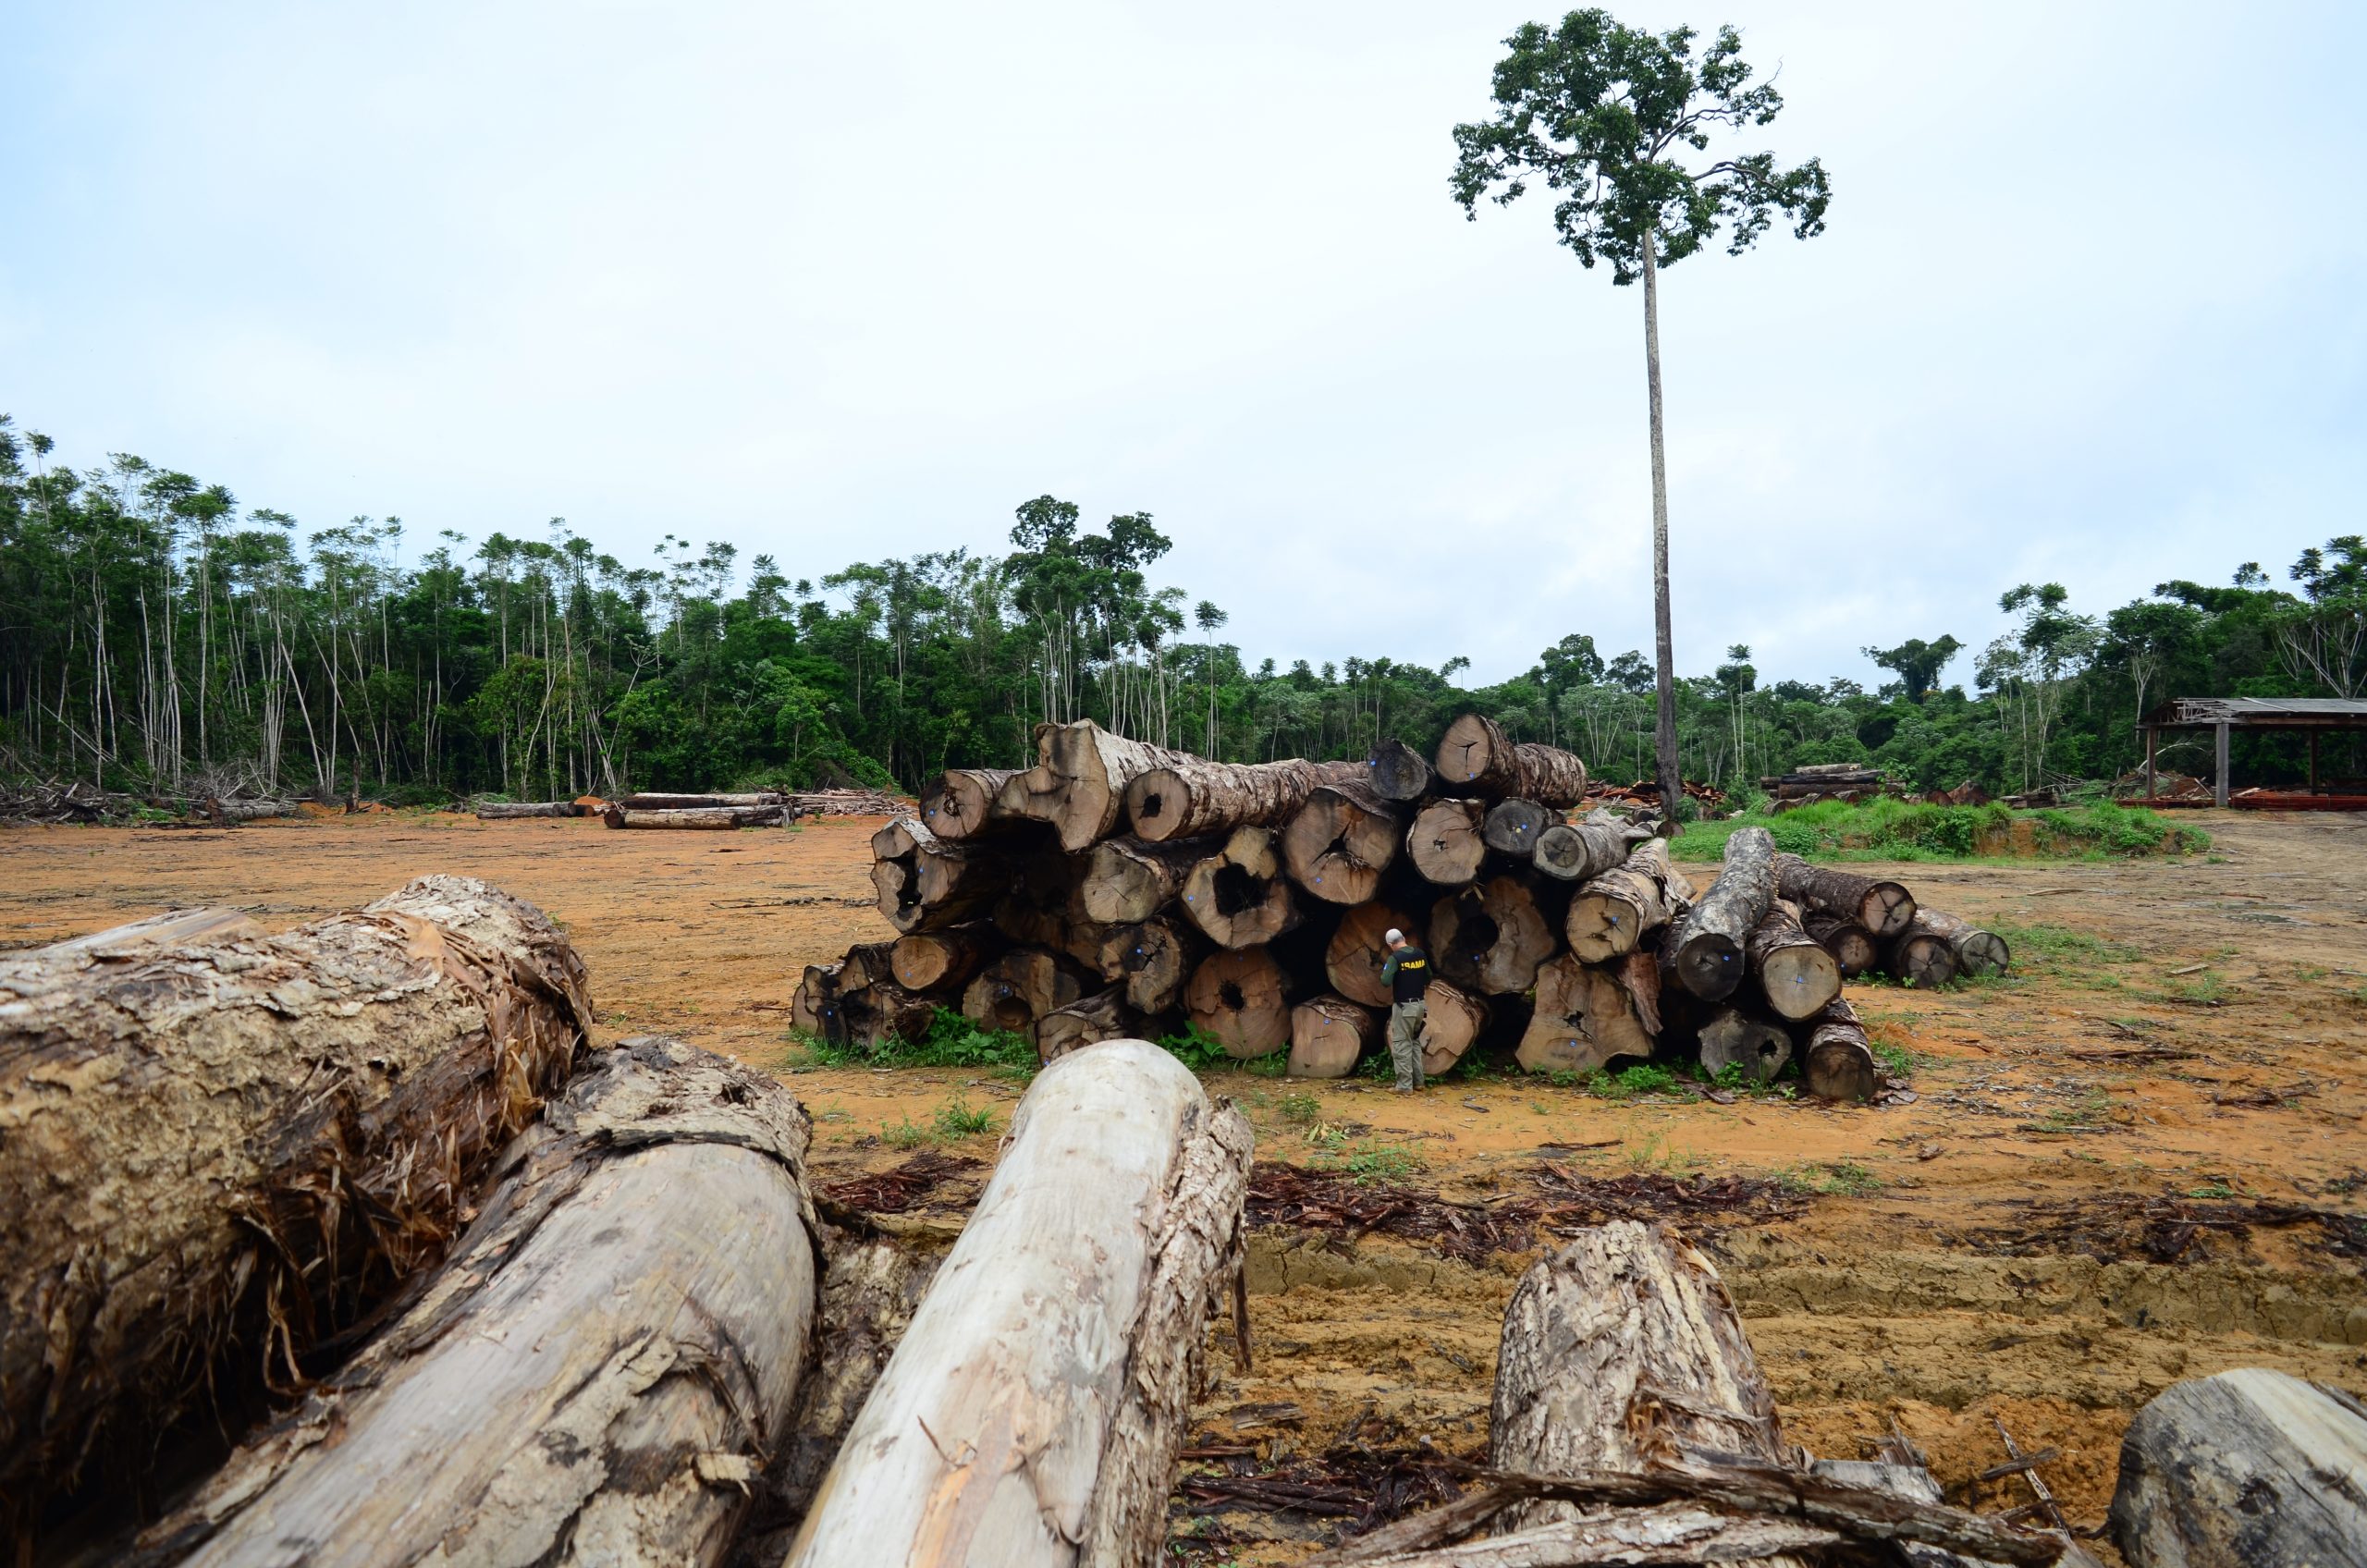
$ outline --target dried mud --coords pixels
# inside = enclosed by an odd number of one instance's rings
[[[1450,1081],[1414,1099],[1359,1080],[1305,1084],[1234,1072],[1211,1076],[1256,1122],[1262,1160],[1321,1170],[1370,1156],[1415,1207],[1371,1224],[1371,1190],[1329,1176],[1253,1234],[1249,1278],[1256,1367],[1240,1374],[1221,1346],[1200,1414],[1196,1469],[1413,1496],[1406,1471],[1326,1465],[1331,1450],[1474,1452],[1483,1441],[1501,1310],[1532,1249],[1592,1210],[1643,1203],[1717,1252],[1793,1436],[1818,1452],[1848,1457],[1895,1421],[1956,1496],[2005,1456],[1995,1419],[2027,1450],[2059,1448],[2044,1473],[2076,1524],[2101,1520],[2128,1416],[2169,1382],[2242,1364],[2277,1366],[2367,1394],[2367,816],[2195,813],[2218,841],[2206,859],[1889,867],[1934,904],[2022,933],[2016,980],[1938,994],[1852,987],[1879,1042],[1912,1053],[1915,1104],[1878,1109],[1654,1096],[1617,1103],[1532,1080]],[[995,1129],[941,1151],[989,1163],[1018,1085],[963,1071],[798,1070],[787,1036],[789,990],[803,965],[889,933],[870,907],[865,818],[727,835],[612,833],[595,824],[379,815],[253,825],[228,832],[55,827],[0,830],[0,947],[55,940],[197,901],[239,905],[276,928],[362,902],[433,870],[482,876],[557,915],[586,957],[604,1038],[661,1029],[785,1073],[816,1117],[814,1176],[894,1228],[950,1233],[986,1169],[896,1172],[950,1099],[995,1111]],[[1344,1514],[1183,1501],[1177,1537],[1205,1540],[1211,1559],[1287,1563],[1339,1530]],[[2028,1501],[2010,1479],[1979,1488],[1983,1507]],[[1458,1208],[1464,1224],[1419,1210],[1428,1196]]]

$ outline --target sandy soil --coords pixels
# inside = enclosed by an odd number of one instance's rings
[[[1928,1451],[1952,1490],[2005,1457],[1993,1417],[2027,1448],[2060,1448],[2046,1473],[2076,1524],[2101,1520],[2128,1415],[2169,1382],[2236,1365],[2270,1365],[2367,1392],[2367,817],[2202,814],[2215,852],[2189,861],[1893,867],[1933,904],[2034,931],[2014,981],[1944,994],[1852,987],[1878,1038],[1914,1054],[1914,1105],[1833,1109],[1776,1099],[1606,1101],[1577,1089],[1503,1078],[1446,1084],[1414,1100],[1361,1081],[1309,1085],[1238,1072],[1213,1076],[1258,1125],[1261,1158],[1318,1165],[1360,1150],[1421,1167],[1409,1180],[1453,1197],[1494,1202],[1534,1195],[1544,1161],[1585,1176],[1651,1172],[1772,1177],[1810,1200],[1780,1220],[1690,1223],[1720,1256],[1794,1436],[1817,1452],[1848,1457],[1894,1420]],[[786,1031],[789,990],[802,966],[889,932],[871,908],[864,818],[731,835],[619,833],[583,821],[503,823],[386,814],[202,830],[55,828],[0,830],[0,947],[47,942],[192,902],[235,903],[281,925],[361,902],[432,870],[481,876],[543,905],[565,924],[586,957],[606,1032],[667,1031],[787,1074],[817,1119],[817,1174],[826,1182],[894,1164],[912,1151],[884,1135],[958,1097],[1006,1120],[1017,1085],[962,1072],[800,1069]],[[1503,1253],[1469,1265],[1393,1240],[1264,1231],[1253,1256],[1254,1374],[1223,1371],[1203,1409],[1208,1441],[1254,1447],[1258,1464],[1319,1456],[1346,1428],[1365,1446],[1429,1436],[1451,1452],[1482,1442],[1500,1311],[1527,1258]],[[1207,1522],[1214,1555],[1287,1562],[1325,1534],[1323,1522],[1239,1512]],[[1981,1489],[1984,1507],[2027,1501],[2012,1480]],[[2296,1205],[2337,1216],[2326,1224],[2260,1207]],[[991,1133],[951,1145],[990,1162]]]

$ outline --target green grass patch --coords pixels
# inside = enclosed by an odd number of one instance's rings
[[[2146,809],[2106,803],[2017,812],[2001,805],[1949,806],[1881,799],[1855,803],[1822,802],[1776,815],[1754,812],[1740,817],[1688,825],[1673,848],[1678,860],[1716,863],[1735,829],[1754,825],[1767,828],[1779,850],[1813,860],[1959,861],[1983,857],[2069,859],[2199,852],[2210,847],[2209,835]],[[2029,851],[2014,847],[2027,832]]]

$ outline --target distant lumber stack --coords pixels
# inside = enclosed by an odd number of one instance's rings
[[[1475,1050],[1512,1056],[1531,1072],[1584,1072],[1650,1058],[1698,1060],[1755,1083],[1792,1071],[1835,1097],[1866,1098],[1881,1087],[1870,1047],[1841,994],[1843,982],[1873,969],[1919,986],[2004,967],[2004,943],[1961,920],[1919,908],[1904,886],[1779,855],[1764,828],[1735,831],[1715,879],[1699,887],[1674,864],[1651,818],[1581,808],[1589,797],[1586,766],[1566,751],[1513,740],[1497,721],[1471,714],[1454,721],[1429,759],[1392,740],[1361,761],[1223,764],[1112,736],[1089,722],[1038,727],[1034,767],[949,771],[873,839],[879,911],[902,941],[859,944],[837,962],[809,967],[795,991],[793,1022],[837,1043],[870,1048],[925,1031],[939,1008],[1032,1038],[1047,1060],[1109,1037],[1156,1038],[1195,1026],[1240,1059],[1287,1051],[1293,1074],[1338,1077],[1382,1051],[1390,992],[1380,979],[1388,930],[1401,929],[1434,959],[1426,1060],[1438,1072]]]

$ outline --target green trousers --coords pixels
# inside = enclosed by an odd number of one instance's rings
[[[1417,1001],[1395,1003],[1392,1011],[1389,1026],[1389,1047],[1395,1069],[1397,1088],[1408,1090],[1421,1088],[1425,1082],[1422,1060],[1427,1020],[1427,1002]]]

